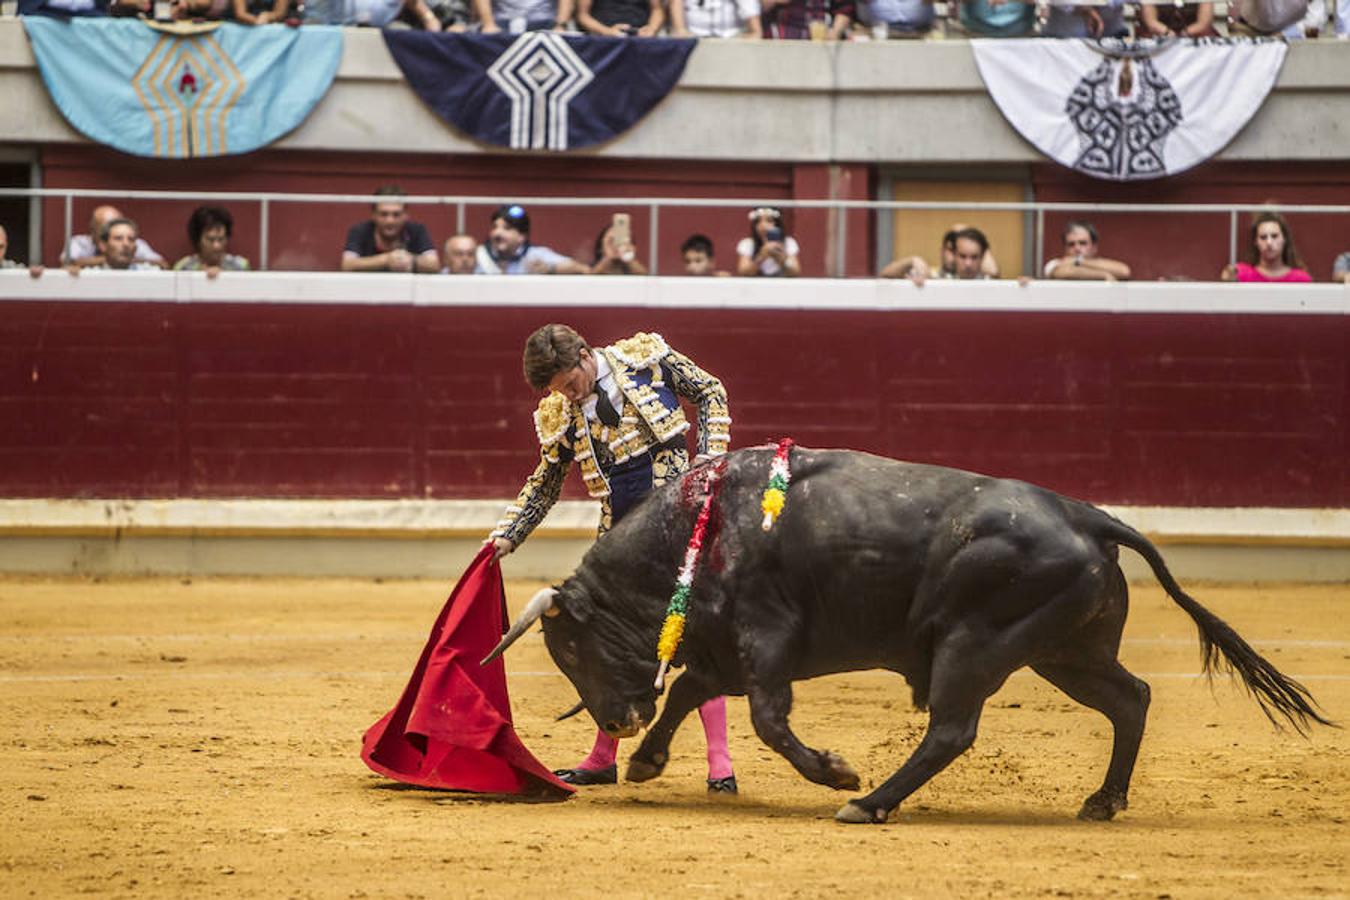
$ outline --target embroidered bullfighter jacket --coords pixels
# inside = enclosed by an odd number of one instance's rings
[[[682,475],[690,466],[684,434],[690,426],[679,400],[684,397],[697,407],[697,454],[715,457],[728,451],[730,423],[726,392],[719,380],[667,345],[659,333],[641,333],[593,351],[604,356],[623,396],[617,428],[586,417],[583,407],[555,391],[540,401],[533,417],[542,455],[535,469],[490,536],[506,538],[518,547],[541,521],[559,497],[571,462],[577,462],[589,495],[601,501],[600,535],[609,529],[615,520],[619,475],[641,467],[638,500],[653,488]]]

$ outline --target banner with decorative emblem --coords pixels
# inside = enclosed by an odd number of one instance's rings
[[[24,25],[50,96],[70,124],[89,138],[133,155],[172,158],[205,157],[247,153],[273,142],[299,125],[330,88],[342,53],[341,28],[325,26],[287,27],[254,27],[215,23],[152,27],[136,19],[58,19],[25,16]]]
[[[391,53],[414,92],[443,119],[479,141],[509,148],[558,151],[588,147],[611,139],[632,127],[674,88],[697,41],[692,39],[594,37],[542,31],[513,35],[442,34],[386,30],[382,34]]]
[[[979,72],[993,100],[1010,124],[1040,151],[1060,163],[1094,177],[1118,181],[1142,180],[1178,174],[1203,162],[1220,152],[1256,113],[1275,84],[1288,48],[1284,40],[1237,38],[1126,42],[1029,39],[971,40]]]

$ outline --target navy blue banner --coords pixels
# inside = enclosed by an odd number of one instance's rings
[[[558,151],[581,148],[605,142],[628,130],[674,88],[697,41],[693,39],[591,37],[539,31],[522,34],[454,34],[385,30],[382,34],[391,53],[413,90],[443,119],[480,141],[509,148]]]

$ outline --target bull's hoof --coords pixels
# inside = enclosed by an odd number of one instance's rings
[[[848,802],[835,815],[835,821],[847,824],[884,824],[887,819],[887,811],[883,809],[878,809],[874,811],[870,811],[855,802]]]
[[[825,777],[823,784],[836,790],[853,791],[859,790],[861,784],[859,776],[843,758],[831,752],[827,752],[823,754],[825,765]]]
[[[645,782],[656,778],[662,774],[666,760],[664,754],[658,754],[654,760],[650,761],[633,758],[629,761],[625,775],[625,780],[632,782]]]
[[[1078,814],[1078,819],[1086,821],[1110,821],[1117,812],[1125,810],[1128,806],[1127,799],[1125,795],[1112,792],[1098,791],[1086,799]]]

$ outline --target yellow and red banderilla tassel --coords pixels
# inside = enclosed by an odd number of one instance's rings
[[[657,657],[660,663],[654,686],[659,691],[663,689],[665,676],[683,635],[693,580],[717,492],[717,473],[714,469],[708,476],[707,491],[690,539],[683,564],[678,574],[675,589],[668,604],[666,617],[663,623],[657,646]]]
[[[769,531],[777,518],[782,513],[790,480],[789,453],[794,443],[791,438],[783,438],[778,443],[776,453],[771,463],[769,482],[762,499],[761,506],[764,516],[761,526],[764,531]]]

